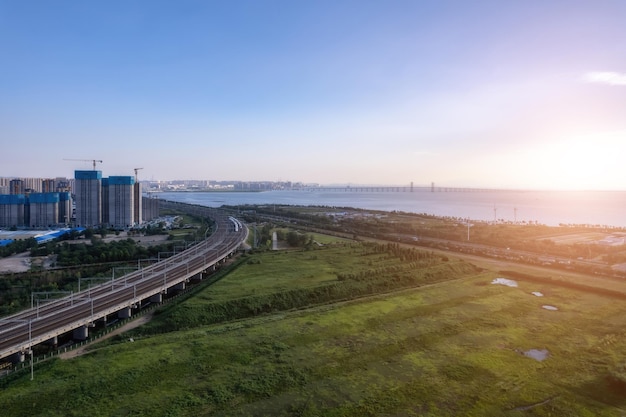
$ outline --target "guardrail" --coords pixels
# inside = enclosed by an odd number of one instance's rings
[[[202,273],[233,253],[247,237],[247,229],[232,226],[233,222],[221,210],[187,205],[186,209],[198,214],[212,217],[216,225],[216,229],[213,234],[203,241],[165,260],[133,272],[106,283],[95,286],[34,308],[28,309],[14,315],[0,319],[0,358],[5,358],[17,353],[30,351],[33,346],[78,328],[90,326],[96,321],[116,312],[133,306],[157,294],[166,293],[169,289]],[[183,203],[173,203],[177,208]]]

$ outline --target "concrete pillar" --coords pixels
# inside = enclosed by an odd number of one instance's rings
[[[56,336],[54,336],[46,342],[49,345],[56,347],[58,344],[58,337]]]
[[[126,307],[119,311],[118,312],[118,318],[122,319],[126,319],[131,317],[131,309],[130,307]]]
[[[162,303],[163,299],[163,295],[161,292],[150,297],[150,302],[155,303]]]
[[[80,340],[78,341],[86,340],[88,337],[88,327],[86,326],[81,326],[81,327],[74,329],[72,338],[75,340]]]
[[[26,356],[25,352],[18,352],[11,356],[11,362],[16,363],[21,363],[25,362],[25,358]]]
[[[179,283],[174,286],[174,290],[182,291],[185,290],[186,286],[186,283],[184,282],[180,282],[182,283]]]

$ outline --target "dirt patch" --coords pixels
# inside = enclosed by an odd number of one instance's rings
[[[6,258],[0,258],[0,274],[20,273],[29,271],[31,267],[47,269],[50,268],[55,261],[56,255],[45,256],[41,257],[30,257],[30,252],[23,252],[23,253],[10,256]]]
[[[584,232],[580,233],[576,233],[559,235],[548,236],[544,236],[537,240],[551,240],[557,244],[566,244],[589,243],[595,243],[611,235],[607,233],[593,232]]]
[[[114,241],[125,240],[129,238],[133,239],[134,241],[143,246],[148,246],[162,243],[167,241],[170,235],[166,234],[150,235],[140,236],[130,236],[125,232],[123,232],[118,235],[108,235],[102,240],[108,243]]]
[[[136,328],[147,323],[152,319],[153,315],[152,313],[148,313],[140,317],[131,321],[123,326],[93,341],[93,342],[67,352],[58,355],[60,359],[71,359],[85,354],[91,351],[89,348],[93,343],[99,342],[120,334],[132,329]]]
[[[13,255],[9,257],[0,259],[0,274],[7,273],[27,272],[31,266],[30,252],[24,252],[24,253]]]

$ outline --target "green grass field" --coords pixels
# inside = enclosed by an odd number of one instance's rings
[[[383,265],[387,262],[383,255],[375,256],[367,256],[367,263],[363,264],[363,256],[353,256],[361,254],[361,245],[339,244],[320,250],[304,251],[300,250],[290,251],[274,251],[253,256],[226,279],[219,282],[189,302],[194,303],[203,303],[210,300],[234,299],[255,294],[263,294],[292,288],[313,287],[337,281],[336,272],[363,270],[376,265]]]
[[[34,382],[26,375],[1,386],[0,405],[5,416],[265,416],[623,416],[626,411],[626,389],[610,382],[610,372],[626,363],[624,305],[622,300],[519,279],[517,288],[490,284],[500,274],[485,270],[393,292],[269,314],[258,314],[250,318],[149,335],[140,328],[127,335],[95,346],[91,353],[71,360],[55,360],[36,367]],[[248,257],[233,273],[194,297],[156,316],[154,326],[176,311],[192,312],[205,304],[234,301],[255,291],[257,295],[283,291],[288,288],[325,286],[337,281],[337,274],[380,269],[399,262],[387,254],[375,254],[357,245],[339,245],[311,251],[261,253]],[[548,358],[540,362],[523,354],[531,349],[548,350]],[[559,307],[557,311],[542,309],[543,304]],[[543,292],[543,298],[532,295],[533,291]]]

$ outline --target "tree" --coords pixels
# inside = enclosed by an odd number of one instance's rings
[[[307,236],[294,231],[289,231],[287,234],[286,239],[288,244],[293,247],[301,247],[305,245],[307,241]]]

